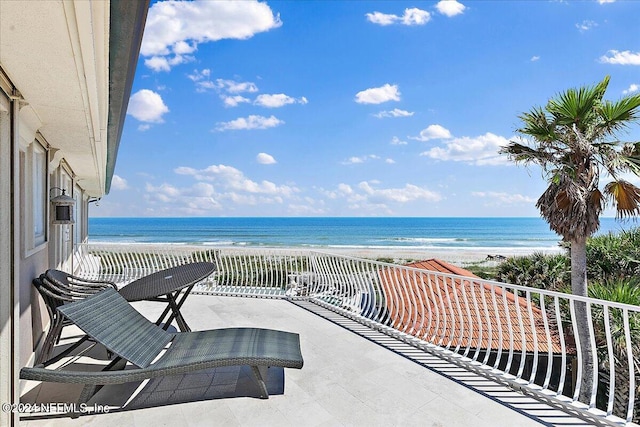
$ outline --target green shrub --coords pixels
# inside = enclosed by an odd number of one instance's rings
[[[616,280],[640,276],[640,228],[634,228],[629,230],[616,233],[611,232],[589,238],[587,242],[587,274],[590,283],[609,283]],[[561,291],[565,291],[570,288],[570,260],[568,255],[545,255],[540,252],[529,256],[511,257],[500,264],[494,277],[486,277],[499,281],[538,288]]]
[[[536,253],[526,256],[510,257],[499,265],[495,280],[503,282],[542,289],[557,290],[570,281],[570,260],[564,254],[550,255],[546,255],[542,253]]]
[[[614,280],[619,278],[630,277],[640,274],[640,228],[635,228],[630,230],[617,233],[609,233],[596,236],[589,239],[587,243],[587,274],[589,279],[595,281],[601,281]]]

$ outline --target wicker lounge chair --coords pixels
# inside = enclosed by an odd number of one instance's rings
[[[61,306],[57,309],[86,333],[113,353],[119,356],[102,371],[55,370],[46,368],[42,365],[24,368],[19,372],[22,379],[47,382],[85,384],[77,404],[86,403],[101,385],[143,381],[147,379],[224,366],[251,366],[262,398],[269,398],[265,381],[268,366],[302,368],[303,364],[298,334],[275,330],[252,328],[234,328],[172,333],[164,330],[141,315],[115,289],[107,289],[82,300]],[[127,361],[134,365],[124,369]]]
[[[50,320],[50,325],[35,363],[47,365],[53,363],[87,339],[87,336],[76,344],[54,358],[50,359],[54,346],[59,340],[63,327],[68,326],[72,323],[58,312],[57,308],[65,304],[82,299],[108,288],[117,289],[115,284],[111,282],[89,280],[74,276],[59,270],[51,269],[34,279],[32,283],[44,300]]]

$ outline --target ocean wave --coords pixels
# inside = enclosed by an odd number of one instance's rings
[[[462,238],[443,238],[445,237],[437,238],[415,237],[393,237],[395,238],[382,239],[382,241],[408,242],[416,242],[420,243],[421,242],[425,243],[434,242],[446,242],[463,241],[467,241],[470,239]]]
[[[164,241],[138,241],[126,239],[110,240],[97,240],[89,239],[90,244],[103,244],[126,245],[132,244],[151,245],[188,245],[218,247],[252,247],[275,248],[289,248],[332,249],[379,250],[400,251],[404,250],[447,251],[468,251],[493,253],[521,251],[526,252],[561,250],[556,242],[551,242],[547,245],[540,245],[530,246],[523,242],[514,242],[508,245],[483,245],[455,244],[458,239],[448,239],[444,241],[426,241],[421,243],[432,243],[430,244],[397,244],[393,245],[383,244],[348,244],[334,243],[330,244],[316,243],[288,243],[237,241],[228,240],[212,241],[192,241],[188,242]],[[438,243],[450,243],[448,244],[436,244]]]
[[[559,251],[563,250],[556,245],[530,247],[532,246],[445,246],[423,245],[406,246],[390,245],[340,245],[334,244],[332,245],[303,245],[307,247],[343,249],[374,250],[407,251],[426,250],[424,251],[461,252],[485,252],[493,254],[498,254],[501,252],[511,253],[512,252],[534,252],[539,251],[543,252],[554,251]]]
[[[235,242],[231,241],[203,241],[198,243],[205,246],[230,246],[235,245]]]

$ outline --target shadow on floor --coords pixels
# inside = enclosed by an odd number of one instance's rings
[[[123,411],[200,401],[244,397],[260,398],[259,388],[249,366],[231,366],[193,372],[186,374],[151,379],[144,382],[105,386],[87,403],[88,415],[96,408],[109,407],[109,412]],[[24,394],[21,399],[22,403],[40,404],[49,403],[67,403],[76,402],[83,385],[41,383]],[[268,369],[266,384],[270,396],[284,394],[284,369],[280,367],[272,367]],[[38,413],[24,414],[23,419],[46,419],[67,416],[58,412],[50,412],[45,414]]]

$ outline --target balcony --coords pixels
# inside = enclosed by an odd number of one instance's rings
[[[256,393],[245,371],[238,367],[126,386],[103,388],[90,403],[110,404],[111,413],[95,415],[94,423],[153,423],[154,418],[192,424],[206,416],[226,425],[423,425],[427,424],[458,425],[533,425],[538,423],[630,425],[638,414],[636,396],[637,373],[632,336],[636,335],[640,308],[448,274],[310,251],[240,250],[180,246],[116,245],[89,244],[78,247],[75,260],[75,272],[90,278],[104,278],[123,284],[156,270],[187,262],[206,260],[217,263],[218,271],[198,285],[183,307],[183,313],[194,330],[230,326],[261,326],[300,333],[305,364],[304,369],[270,372],[270,400],[249,399]],[[579,402],[583,368],[580,338],[573,334],[577,307],[583,306],[590,315],[589,336],[597,352],[593,355],[598,379],[588,390],[586,403]],[[71,402],[79,391],[50,384],[30,384],[23,396],[23,402]],[[136,308],[153,319],[162,307],[150,301],[136,304]],[[36,426],[52,421],[33,414],[23,418]]]

